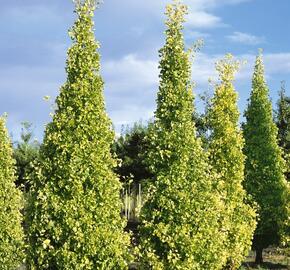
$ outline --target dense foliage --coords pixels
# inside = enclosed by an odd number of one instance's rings
[[[193,98],[191,78],[191,63],[190,59],[192,51],[185,51],[182,31],[186,7],[177,1],[172,5],[168,5],[166,13],[168,17],[166,33],[166,44],[160,51],[160,85],[157,100],[157,108],[153,125],[149,130],[149,148],[147,161],[154,176],[151,182],[151,190],[141,211],[140,244],[141,264],[144,269],[183,269],[220,269],[224,263],[223,248],[222,243],[226,234],[219,232],[218,220],[221,204],[218,196],[213,191],[211,187],[211,180],[208,168],[207,158],[201,146],[201,140],[196,138],[196,129],[193,122]]]
[[[272,106],[268,94],[268,88],[265,81],[264,74],[264,68],[261,53],[257,58],[252,83],[252,90],[248,107],[245,113],[246,121],[244,126],[246,165],[245,178],[245,188],[259,206],[258,212],[259,218],[253,241],[253,246],[256,251],[256,263],[262,263],[262,249],[272,244],[279,244],[284,223],[288,218],[287,203],[289,207],[289,194],[283,172],[284,166],[281,149],[278,145],[277,136],[278,131],[273,119]]]
[[[67,80],[61,89],[56,101],[57,108],[52,121],[46,128],[44,141],[40,151],[40,162],[35,166],[34,181],[31,188],[27,219],[29,243],[27,263],[29,269],[127,269],[129,237],[123,230],[125,225],[120,215],[121,209],[120,193],[121,185],[113,170],[117,162],[111,157],[111,148],[114,138],[111,122],[106,114],[103,93],[103,81],[100,75],[100,59],[98,51],[99,45],[95,40],[93,29],[93,15],[96,4],[94,0],[76,1],[76,9],[77,19],[70,33],[74,45],[69,49],[66,68],[67,74]]]
[[[17,268],[21,263],[23,259],[24,237],[21,224],[22,220],[21,209],[23,207],[23,203],[20,191],[16,187],[14,182],[15,180],[15,162],[12,156],[13,155],[12,146],[5,125],[5,119],[0,116],[0,268],[3,270],[9,270]]]
[[[225,244],[227,251],[227,263],[226,267],[229,269],[237,269],[241,264],[251,247],[251,243],[256,224],[255,216],[255,212],[246,202],[247,197],[242,185],[244,178],[244,164],[245,158],[243,151],[244,140],[239,125],[239,113],[237,105],[237,93],[234,88],[233,84],[234,76],[239,67],[239,63],[235,61],[231,55],[227,55],[225,59],[218,62],[216,68],[219,73],[220,83],[216,86],[214,95],[208,115],[208,120],[211,130],[211,134],[209,138],[209,155],[211,164],[217,174],[216,187],[221,196],[224,200],[225,206],[225,211],[221,218],[222,229],[227,231],[227,238]]]
[[[121,180],[125,182],[131,181],[135,184],[139,183],[143,180],[149,179],[152,175],[146,165],[144,161],[145,157],[148,147],[148,143],[146,138],[148,131],[148,126],[141,123],[135,123],[132,128],[127,128],[115,142],[112,149],[113,152],[121,161],[120,165],[116,169],[116,173],[121,176]]]
[[[285,174],[288,181],[290,181],[290,97],[286,96],[285,91],[286,91],[284,83],[282,83],[282,85],[281,89],[279,93],[278,107],[276,113],[276,124],[278,128],[278,140],[280,147],[282,147],[283,152],[283,156],[287,164],[286,170],[287,168],[287,170]]]
[[[38,158],[40,145],[38,141],[34,140],[33,139],[32,124],[25,121],[22,125],[21,140],[17,142],[14,151],[13,155],[16,162],[16,172],[17,174],[16,185],[26,190],[30,189],[29,188],[29,181],[28,176],[32,173],[33,169],[33,162]]]

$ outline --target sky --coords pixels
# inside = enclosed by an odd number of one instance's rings
[[[54,100],[66,78],[65,69],[66,53],[71,44],[67,32],[75,20],[74,7],[72,0],[0,0],[0,114],[8,113],[7,123],[9,132],[16,141],[19,137],[22,122],[27,121],[33,123],[35,136],[41,140],[45,126],[51,119],[50,114],[53,110]],[[239,107],[242,115],[251,91],[251,79],[255,57],[259,48],[263,48],[267,82],[269,86],[271,100],[276,104],[278,91],[282,80],[286,81],[286,93],[290,96],[290,36],[287,32],[290,28],[290,0],[183,0],[190,7],[184,31],[186,46],[190,47],[197,39],[204,39],[204,45],[196,56],[192,68],[192,78],[195,83],[196,106],[198,110],[202,110],[202,101],[197,97],[205,91],[212,92],[213,82],[218,82],[215,66],[216,61],[223,58],[225,54],[230,53],[244,63],[236,77],[235,86],[239,94]],[[171,0],[104,0],[95,13],[95,35],[101,46],[100,50],[102,65],[102,73],[105,83],[105,95],[107,111],[112,120],[117,133],[121,130],[122,125],[129,125],[140,120],[145,121],[153,116],[156,105],[155,101],[158,88],[158,50],[164,45],[164,33],[165,7]],[[50,101],[45,101],[44,96],[51,96]]]

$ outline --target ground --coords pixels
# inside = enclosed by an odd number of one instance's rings
[[[280,270],[290,270],[290,248],[286,249],[276,248],[269,248],[264,250],[263,255],[264,260],[264,264],[260,266],[256,266],[254,263],[255,256],[254,252],[250,252],[250,254],[243,265],[241,269],[242,270],[249,270],[254,269],[267,270],[271,269]]]

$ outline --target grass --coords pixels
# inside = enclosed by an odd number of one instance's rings
[[[255,256],[254,252],[251,252],[241,268],[241,270],[250,270],[254,269],[265,270],[290,270],[290,248],[286,249],[276,248],[269,248],[264,250],[263,255],[264,262],[263,264],[258,266],[254,264]]]

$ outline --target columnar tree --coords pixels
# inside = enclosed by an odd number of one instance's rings
[[[279,144],[283,151],[283,156],[286,162],[287,162],[287,166],[286,177],[289,182],[290,180],[290,97],[286,96],[285,91],[286,91],[285,86],[285,85],[282,81],[281,89],[279,93],[278,107],[276,113],[276,124],[278,128],[278,140]]]
[[[27,263],[29,269],[127,269],[127,260],[129,237],[123,231],[125,221],[120,216],[121,209],[120,192],[121,185],[118,178],[113,172],[116,162],[111,155],[111,146],[114,140],[111,122],[106,114],[103,93],[103,81],[100,75],[100,57],[97,51],[99,44],[95,40],[93,29],[93,15],[96,4],[93,0],[76,1],[76,9],[77,19],[70,33],[74,45],[69,49],[66,68],[67,74],[67,81],[62,87],[56,101],[57,108],[52,121],[46,128],[44,141],[40,151],[40,162],[36,166],[30,196],[27,219],[29,243]]]
[[[220,269],[224,263],[222,242],[225,234],[219,232],[218,219],[222,205],[217,195],[213,191],[211,187],[211,177],[209,173],[206,155],[201,146],[201,140],[196,138],[196,130],[193,120],[193,98],[191,78],[191,51],[185,51],[184,41],[182,32],[184,19],[187,8],[178,1],[167,7],[166,13],[168,17],[166,24],[166,44],[160,51],[160,85],[157,100],[157,109],[155,113],[155,120],[148,134],[149,147],[147,161],[154,176],[151,182],[151,188],[141,213],[140,238],[140,249],[141,263],[145,269],[209,269]]]
[[[243,153],[244,140],[239,125],[239,114],[237,102],[238,95],[234,88],[233,82],[235,73],[238,71],[239,63],[233,59],[232,55],[227,55],[225,59],[220,61],[216,64],[216,68],[219,73],[220,83],[216,86],[215,91],[208,114],[208,121],[211,131],[209,139],[209,155],[212,166],[217,173],[216,188],[224,200],[226,209],[221,218],[222,229],[227,231],[227,238],[225,244],[228,254],[228,258],[226,268],[231,269],[237,269],[240,265],[251,247],[252,239],[256,224],[255,215],[255,211],[246,202],[247,198],[246,193],[242,185],[244,178],[244,165],[245,157]]]
[[[272,106],[268,96],[269,92],[264,77],[264,68],[261,53],[256,60],[254,73],[252,83],[252,89],[249,104],[245,113],[246,121],[244,125],[245,146],[244,151],[246,156],[245,187],[248,192],[259,207],[258,212],[259,218],[253,241],[253,246],[256,252],[256,263],[262,263],[262,253],[263,249],[272,244],[278,244],[281,236],[281,229],[288,216],[286,207],[289,202],[289,196],[283,171],[284,167],[284,163],[282,157],[282,153],[277,140],[277,128],[273,120]]]
[[[23,238],[22,219],[21,210],[23,206],[23,200],[20,192],[15,185],[15,162],[12,156],[13,155],[12,146],[5,125],[5,119],[0,116],[0,261],[1,269],[6,270],[16,269],[22,263],[24,243]]]

